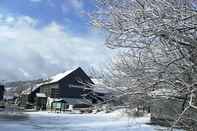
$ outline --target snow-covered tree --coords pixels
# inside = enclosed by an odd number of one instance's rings
[[[106,45],[111,48],[119,48],[124,52],[116,61],[113,67],[114,83],[119,81],[119,86],[125,86],[130,88],[122,94],[130,96],[132,102],[137,98],[142,101],[146,101],[148,96],[152,95],[156,98],[160,98],[162,96],[182,101],[181,107],[181,111],[177,111],[178,114],[171,126],[176,126],[179,122],[186,128],[196,130],[197,118],[186,117],[189,113],[187,112],[197,113],[196,99],[197,85],[197,2],[194,0],[118,0],[97,0],[97,9],[92,16],[94,25],[102,28],[107,32],[108,36],[106,41]],[[185,122],[192,121],[189,123],[195,123],[194,126]],[[164,93],[159,92],[163,89]]]

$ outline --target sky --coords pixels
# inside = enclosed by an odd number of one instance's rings
[[[0,81],[29,80],[40,78],[46,78],[53,75],[79,66],[87,70],[94,68],[98,69],[107,64],[107,63],[111,58],[113,53],[104,44],[105,37],[104,32],[92,27],[89,19],[86,13],[94,10],[95,6],[92,0],[13,0],[0,0]]]

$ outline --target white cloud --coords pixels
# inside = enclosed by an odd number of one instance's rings
[[[83,4],[82,0],[72,0],[70,1],[72,5],[75,9],[83,9]]]
[[[75,66],[89,67],[90,65],[99,66],[105,63],[110,54],[103,44],[103,39],[94,34],[94,33],[86,35],[87,37],[74,36],[69,33],[60,25],[54,22],[42,28],[38,29],[37,30],[36,26],[38,22],[30,17],[25,16],[19,17],[10,17],[3,16],[0,20],[0,65],[1,63],[0,71],[1,73],[0,80],[21,79],[33,79],[37,77],[42,77],[56,73]]]
[[[12,17],[7,17],[6,19],[6,23],[10,23],[14,22],[14,18]]]
[[[64,0],[64,2],[62,6],[62,10],[64,13],[68,13],[72,11],[73,11],[78,14],[82,13],[83,11],[84,13],[84,5],[83,0]]]

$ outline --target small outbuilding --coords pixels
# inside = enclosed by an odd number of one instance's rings
[[[3,85],[0,85],[0,101],[2,101],[4,97],[4,95],[5,89]]]
[[[3,101],[5,89],[3,85],[0,85],[0,108],[4,108],[5,106],[4,105],[4,101]]]
[[[39,93],[40,90],[39,85],[37,85],[33,87],[30,87],[25,90],[18,96],[17,101],[18,106],[26,108],[34,108],[36,104],[37,100],[36,98],[36,94]]]

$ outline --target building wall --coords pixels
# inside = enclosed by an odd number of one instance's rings
[[[40,87],[40,91],[41,93],[45,93],[47,97],[52,97],[50,98],[58,97],[56,98],[60,97],[56,95],[55,97],[53,90],[54,92],[54,89],[59,89],[59,83],[54,83],[52,84],[44,85]]]
[[[68,97],[66,98],[80,98],[85,94],[89,93],[90,91],[91,90],[87,90],[89,84],[91,83],[92,85],[92,82],[88,76],[80,69],[79,69],[75,71],[60,81],[60,97],[64,98]]]

